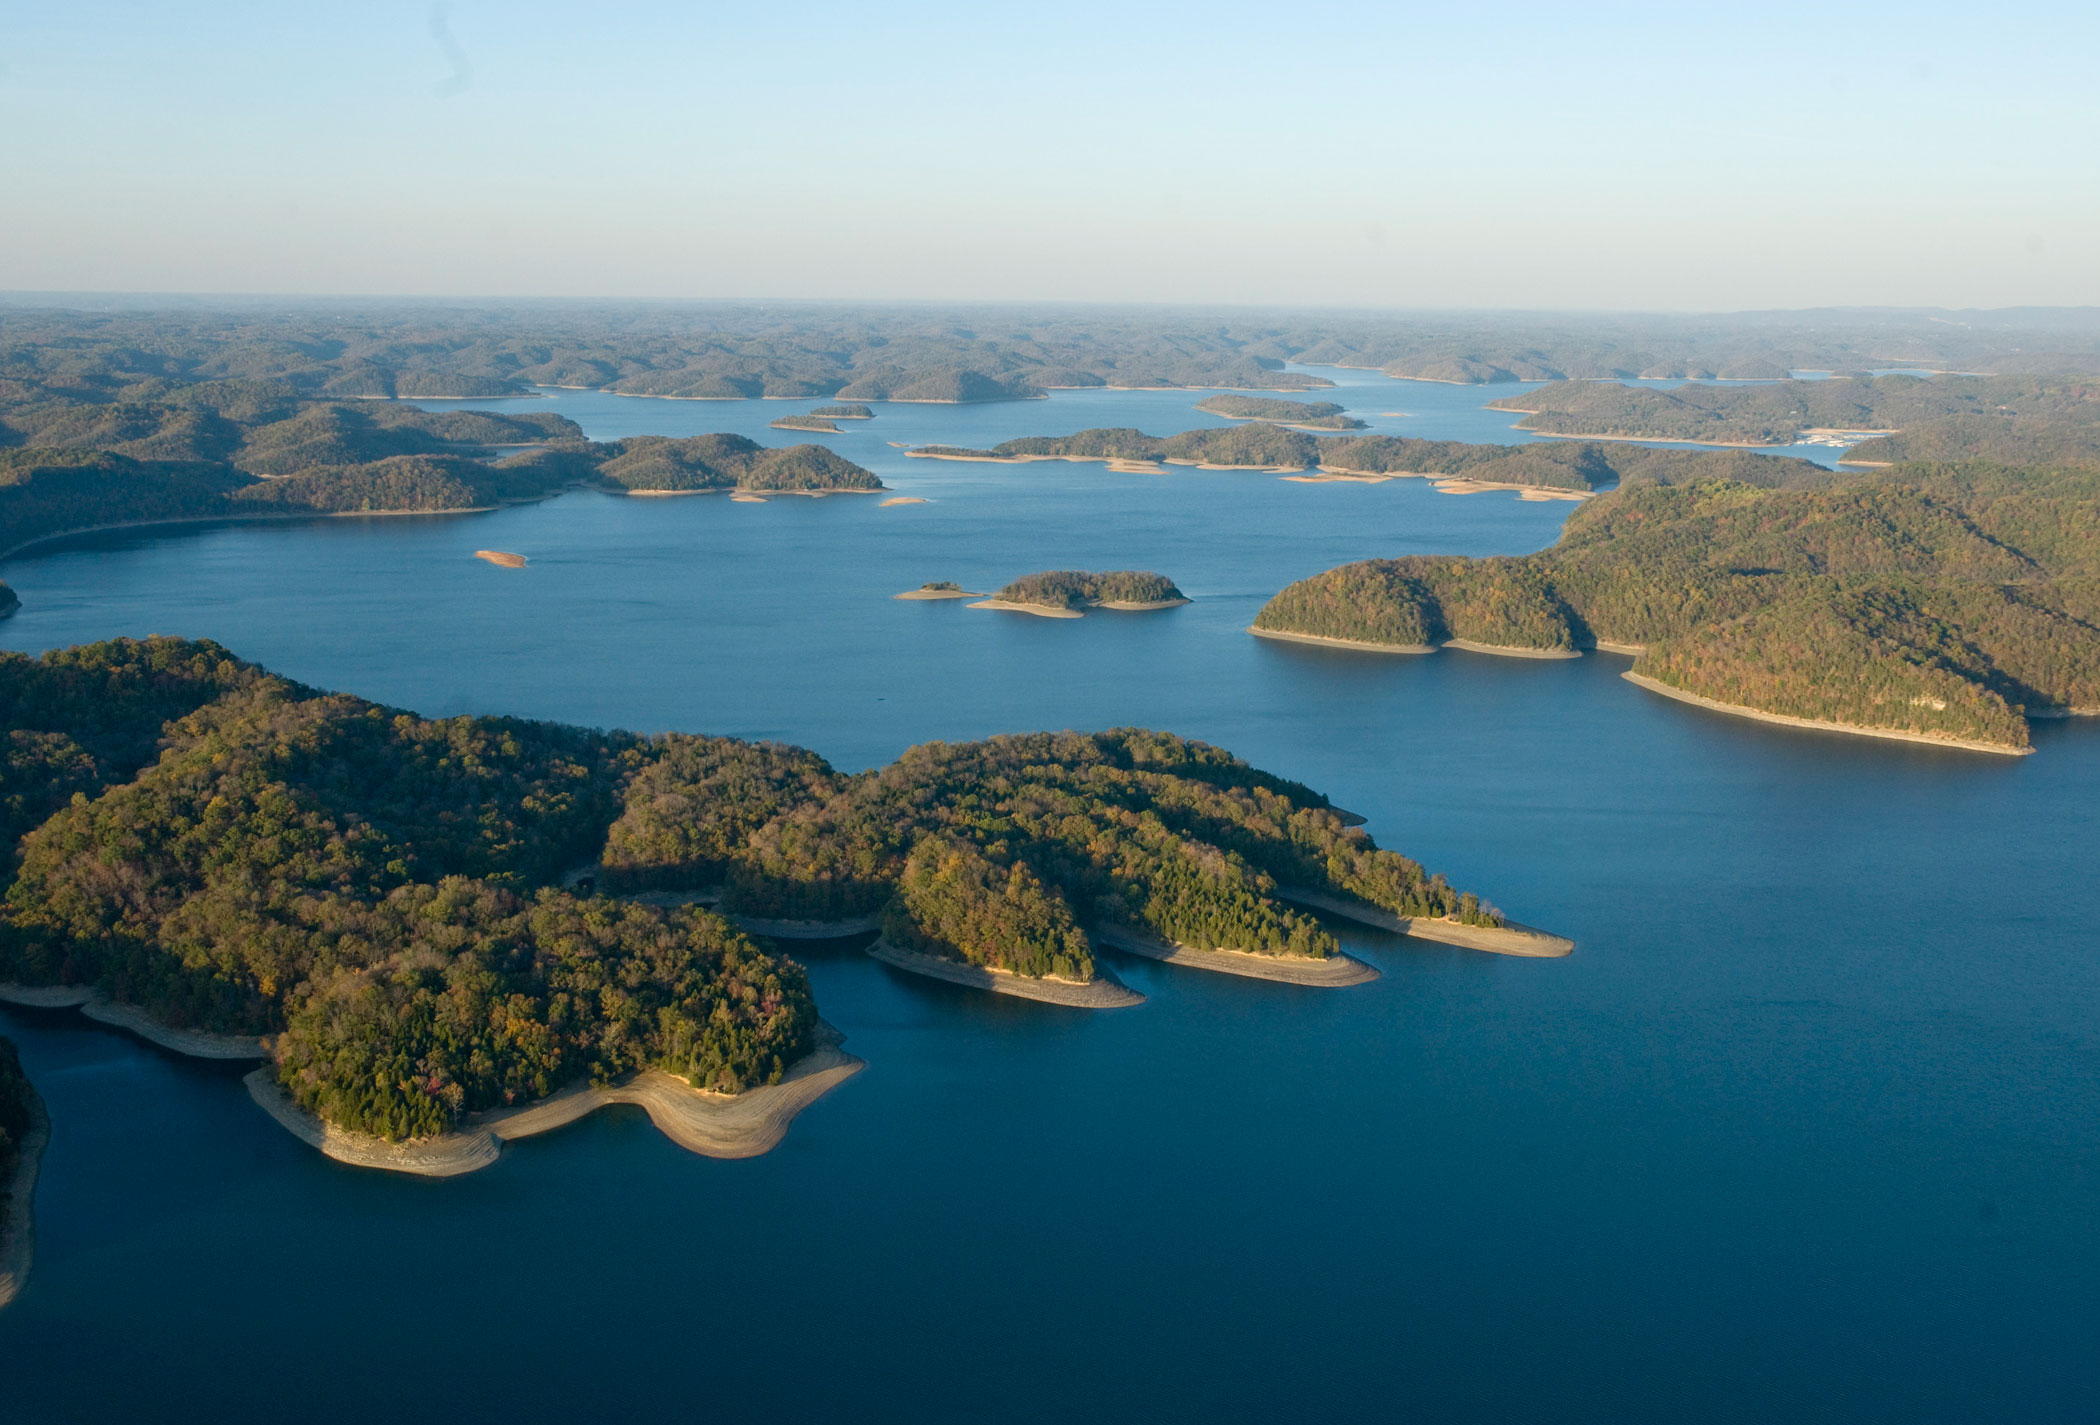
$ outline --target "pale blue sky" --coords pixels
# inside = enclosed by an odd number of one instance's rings
[[[0,3],[0,289],[1180,301],[1459,306],[1726,308],[1868,303],[1975,305],[2100,303],[2100,5],[1415,6],[1395,4],[721,5],[454,3],[72,4]]]

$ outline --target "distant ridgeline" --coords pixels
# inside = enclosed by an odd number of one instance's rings
[[[1336,953],[1331,934],[1283,901],[1284,889],[1405,916],[1495,928],[1497,913],[1357,831],[1319,795],[1202,744],[1134,728],[922,745],[880,771],[844,775],[801,748],[677,734],[651,738],[503,718],[430,719],[288,682],[207,643],[153,638],[0,658],[0,722],[7,734],[3,832],[17,852],[0,914],[0,983],[89,986],[172,1027],[272,1037],[273,1071],[296,1102],[330,1124],[396,1139],[444,1132],[470,1111],[531,1102],[584,1079],[604,1084],[652,1068],[725,1093],[776,1082],[813,1045],[817,1018],[805,972],[707,909],[650,907],[616,895],[720,889],[722,913],[802,921],[879,917],[887,941],[905,950],[1020,976],[1093,979],[1095,927],[1176,943],[1316,962]],[[560,890],[566,873],[595,866],[598,896]]]
[[[1519,426],[1539,433],[1785,446],[1816,430],[1895,430],[1896,436],[1867,440],[1848,451],[1849,463],[1883,463],[1919,459],[1988,459],[2006,463],[2100,459],[2100,380],[1892,375],[1878,378],[1787,381],[1751,386],[1687,385],[1665,390],[1603,381],[1564,382],[1490,403],[1493,409],[1530,412]]]
[[[283,382],[306,397],[493,397],[551,385],[677,397],[937,400],[1012,399],[1058,388],[1195,388],[1294,391],[1333,385],[1285,364],[1378,368],[1393,376],[1473,383],[1649,376],[1782,379],[1798,368],[1845,372],[1891,367],[2014,374],[2100,374],[2100,324],[2089,311],[2036,309],[1948,314],[1919,310],[1849,310],[1706,317],[1445,313],[1347,318],[1334,313],[1124,312],[1062,308],[590,303],[470,306],[274,300],[182,309],[82,310],[0,305],[0,379],[82,387],[150,379],[190,382],[242,378]]]
[[[1686,451],[1604,443],[1542,442],[1516,446],[1434,441],[1388,436],[1318,436],[1259,422],[1244,426],[1195,430],[1164,438],[1125,428],[1090,429],[1069,436],[1020,438],[986,449],[936,445],[913,448],[910,454],[943,459],[1023,462],[1032,460],[1121,461],[1289,471],[1319,470],[1349,475],[1426,475],[1567,490],[1592,490],[1630,478],[1675,484],[1689,479],[1726,477],[1766,485],[1812,485],[1828,483],[1832,473],[1813,462],[1728,451]]]
[[[1773,489],[1714,479],[1677,486],[1635,481],[1576,510],[1553,549],[1521,558],[1416,557],[1349,564],[1286,587],[1256,617],[1256,631],[1414,648],[1455,639],[1518,651],[1568,652],[1602,643],[1638,648],[1633,675],[1734,709],[2018,751],[2029,746],[2028,717],[2100,712],[2100,466],[2024,470],[1972,463],[1910,465],[1842,478],[1822,488]]]
[[[1280,399],[1229,394],[1212,396],[1196,404],[1198,410],[1232,419],[1250,420],[1330,430],[1355,430],[1365,428],[1365,422],[1342,414],[1345,408],[1333,402],[1300,402]]]
[[[475,509],[542,496],[582,480],[631,489],[693,490],[738,488],[810,492],[883,488],[871,473],[816,444],[769,451],[735,436],[588,442],[574,423],[553,413],[499,414],[475,410],[435,412],[385,404],[305,400],[280,383],[239,381],[176,385],[163,381],[136,383],[92,401],[0,380],[0,551],[71,530],[104,525],[178,519]]]

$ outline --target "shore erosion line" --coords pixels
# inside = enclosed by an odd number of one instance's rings
[[[866,1065],[838,1048],[845,1036],[820,1018],[817,1049],[791,1066],[782,1082],[731,1095],[696,1089],[675,1075],[651,1069],[603,1090],[579,1083],[533,1104],[467,1115],[462,1131],[399,1143],[335,1127],[296,1106],[267,1064],[243,1077],[251,1098],[284,1128],[332,1158],[349,1164],[428,1176],[454,1176],[493,1163],[503,1142],[553,1130],[612,1103],[643,1106],[659,1129],[682,1147],[708,1157],[735,1158],[761,1155],[777,1144],[801,1110]],[[0,1001],[35,1008],[78,1008],[91,1018],[185,1056],[219,1060],[268,1058],[264,1040],[168,1028],[133,1007],[114,1004],[95,991],[76,987],[29,987],[0,983]],[[788,927],[814,927],[817,922],[759,922]],[[853,933],[826,927],[829,934]]]
[[[158,1046],[189,1057],[218,1060],[262,1059],[269,1057],[269,1049],[264,1039],[180,1029],[160,1024],[135,1007],[111,1001],[98,990],[80,986],[37,987],[0,983],[0,1002],[38,1009],[76,1008],[90,1020],[131,1033]]]
[[[1097,966],[1097,978],[1083,982],[1050,977],[1034,977],[906,950],[879,937],[866,948],[866,954],[899,970],[990,992],[1064,1006],[1092,1009],[1130,1008],[1145,1002],[1145,997],[1123,985],[1103,967]]]
[[[1358,923],[1440,943],[1506,955],[1530,958],[1558,958],[1570,954],[1575,947],[1571,940],[1512,921],[1501,927],[1481,927],[1441,918],[1405,916],[1368,903],[1300,887],[1280,886],[1276,893],[1281,899]]]
[[[0,1228],[0,1309],[14,1301],[26,1283],[34,1258],[34,1195],[42,1156],[50,1141],[50,1119],[44,1103],[32,1085],[26,1085],[30,1122],[27,1134],[18,1147],[18,1160],[8,1188],[6,1224]]]
[[[1114,611],[1157,611],[1185,605],[1193,601],[1186,598],[1156,601],[1136,601],[1122,600],[1088,601],[1077,607],[1041,605],[986,598],[970,604],[969,608],[1024,613],[1044,617],[1065,619],[1082,617],[1085,609],[1102,609]]]
[[[1417,655],[1437,652],[1441,648],[1453,648],[1489,655],[1533,659],[1556,660],[1579,658],[1586,649],[1533,649],[1507,645],[1495,645],[1460,639],[1450,639],[1439,645],[1420,644],[1402,645],[1336,638],[1249,626],[1247,632],[1257,637],[1376,653]],[[1588,650],[1636,657],[1645,650],[1645,646],[1597,639],[1587,645]]]
[[[1832,732],[2006,756],[2029,756],[2034,749],[1946,735],[1906,731],[1767,712],[1698,695],[1629,670],[1620,675],[1624,679],[1653,693],[1720,713],[1762,722],[1810,730]]]
[[[458,1176],[493,1164],[503,1144],[558,1129],[614,1103],[643,1107],[656,1127],[677,1145],[702,1156],[731,1159],[759,1156],[779,1144],[797,1113],[864,1068],[866,1062],[842,1051],[843,1034],[819,1019],[817,1048],[790,1067],[782,1081],[732,1095],[700,1090],[670,1073],[651,1069],[605,1089],[579,1083],[532,1104],[466,1115],[459,1130],[429,1138],[395,1142],[334,1127],[299,1107],[265,1067],[244,1077],[251,1098],[285,1129],[333,1159],[355,1166],[432,1177]]]
[[[1339,952],[1325,959],[1267,955],[1235,950],[1205,949],[1165,941],[1120,927],[1104,926],[1092,932],[1092,938],[1102,946],[1175,965],[1309,987],[1342,988],[1380,979],[1380,972],[1371,965]]]

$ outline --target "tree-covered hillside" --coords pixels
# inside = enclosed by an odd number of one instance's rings
[[[1401,914],[1498,924],[1495,913],[1350,827],[1318,795],[1201,744],[1147,731],[1045,734],[919,747],[880,771],[844,776],[800,748],[677,735],[653,738],[502,718],[431,719],[284,681],[212,644],[153,638],[0,659],[9,882],[0,905],[0,981],[90,985],[173,1026],[271,1036],[275,1073],[298,1103],[333,1124],[394,1138],[435,1134],[474,1110],[528,1102],[573,1082],[658,1069],[728,1092],[775,1081],[814,1044],[815,1010],[804,973],[709,910],[652,908],[625,895],[721,888],[723,911],[778,920],[879,915],[897,945],[1027,975],[1092,976],[1091,927],[1110,925],[1203,947],[1324,958],[1333,938],[1280,897],[1283,887],[1358,898]],[[560,889],[592,866],[600,895]]]
[[[2100,710],[2100,469],[2023,470],[1977,464],[1907,466],[1806,489],[1759,488],[1725,480],[1669,485],[1635,481],[1578,509],[1553,549],[1516,559],[1407,558],[1343,566],[1285,588],[1256,617],[1258,629],[1396,645],[1420,645],[1455,638],[1530,650],[1568,650],[1600,642],[1640,646],[1634,672],[1685,692],[1756,711],[2020,749],[2029,743],[2025,717]]]

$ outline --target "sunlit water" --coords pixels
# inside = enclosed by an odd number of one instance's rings
[[[1516,553],[1550,544],[1570,505],[1188,470],[1124,477],[1091,465],[972,466],[904,459],[887,441],[971,443],[1113,423],[1164,433],[1203,421],[1187,393],[1061,393],[1046,403],[896,408],[830,443],[926,504],[882,509],[874,498],[634,500],[584,492],[487,515],[133,531],[53,544],[0,570],[25,600],[0,642],[31,650],[126,632],[207,635],[292,676],[437,714],[470,711],[791,739],[857,769],[928,738],[1138,722],[1208,739],[1329,792],[1381,838],[1580,946],[1567,961],[1518,961],[1355,932],[1344,939],[1386,977],[1351,991],[1303,990],[1116,960],[1147,1005],[1102,1015],[1001,999],[900,975],[844,947],[803,947],[824,1011],[871,1067],[803,1115],[774,1154],[733,1164],[686,1155],[626,1108],[512,1148],[492,1170],[442,1183],[340,1167],[274,1128],[225,1069],[172,1058],[70,1016],[1,1012],[58,1125],[37,1202],[39,1253],[29,1291],[0,1317],[0,1415],[9,1421],[606,1419],[1012,1421],[2090,1419],[2100,1305],[2100,890],[2094,886],[2100,727],[2045,724],[2025,760],[1787,732],[1661,702],[1618,679],[1624,659],[1371,658],[1261,642],[1242,630],[1283,583],[1348,559],[1408,552]],[[887,597],[931,578],[982,588],[1046,567],[1157,568],[1196,599],[1177,611],[1053,621]],[[1434,438],[1519,439],[1481,391],[1333,371],[1351,408]],[[779,444],[767,421],[818,402],[668,403],[568,392],[551,402],[596,435],[733,429]],[[522,572],[472,560],[477,547],[527,553]]]

